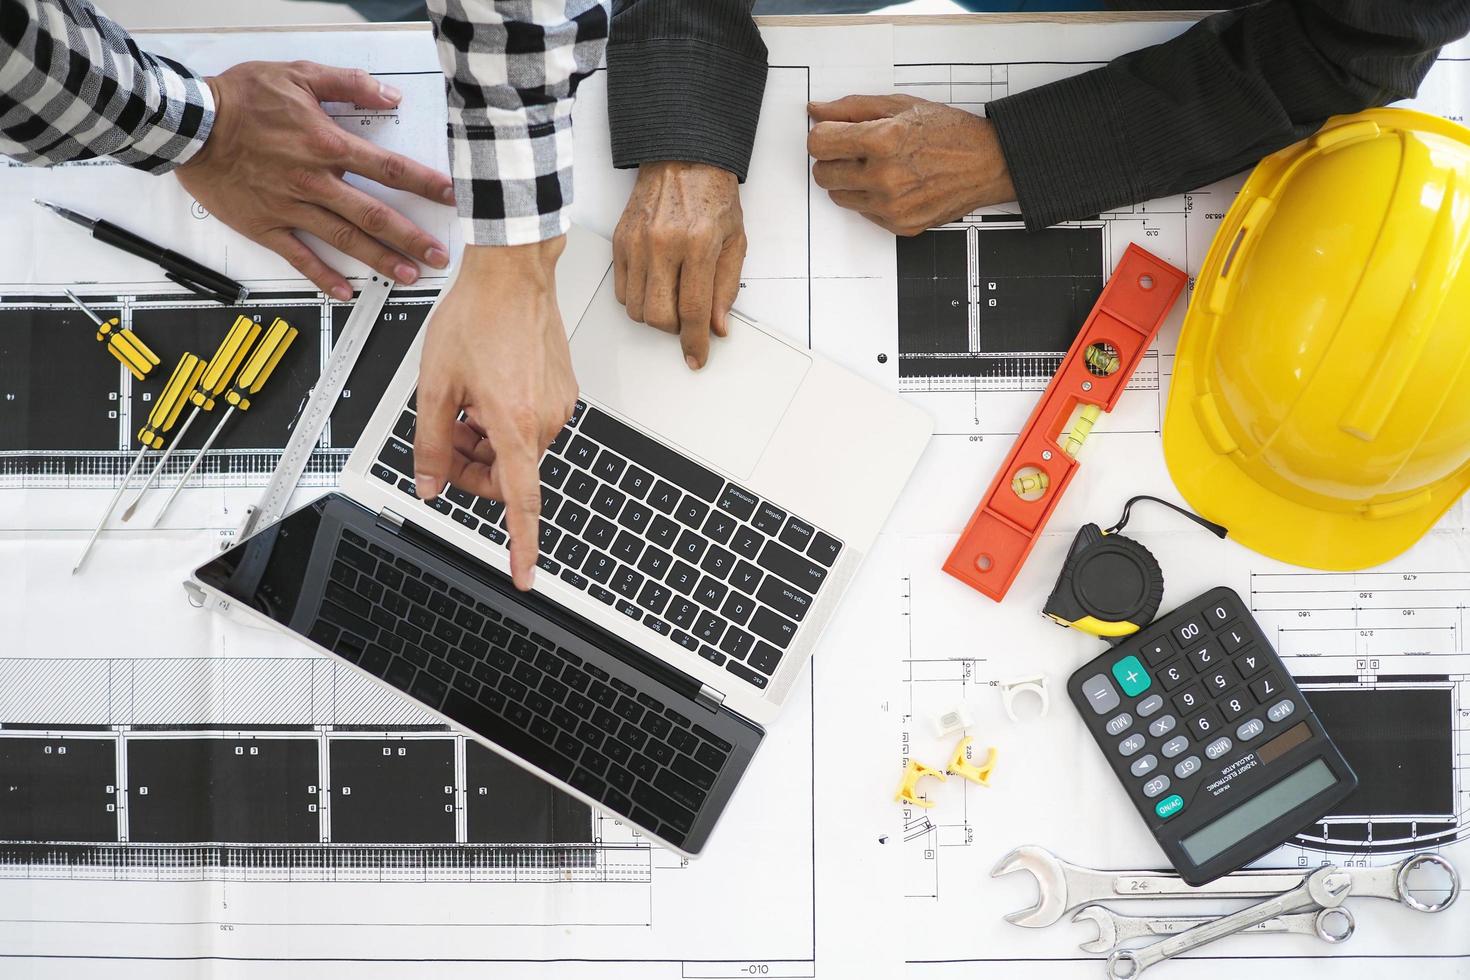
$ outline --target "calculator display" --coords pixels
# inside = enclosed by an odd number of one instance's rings
[[[1204,863],[1336,783],[1338,779],[1323,760],[1318,758],[1181,841],[1181,845],[1192,861]]]

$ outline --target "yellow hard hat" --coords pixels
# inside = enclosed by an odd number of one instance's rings
[[[1259,163],[1230,209],[1205,259],[1181,333],[1163,433],[1166,463],[1180,492],[1199,513],[1227,526],[1235,539],[1268,557],[1315,568],[1345,570],[1380,564],[1410,547],[1470,485],[1470,130],[1435,116],[1402,109],[1377,109],[1330,120],[1314,137],[1273,154]]]

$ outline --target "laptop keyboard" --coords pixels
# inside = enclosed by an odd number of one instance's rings
[[[758,689],[765,689],[843,548],[841,541],[592,406],[579,401],[572,421],[561,430],[541,463],[540,567]],[[428,505],[499,545],[507,543],[503,505],[451,485]],[[411,399],[370,471],[377,478],[413,498],[413,443],[416,401]]]
[[[411,561],[344,528],[316,622],[308,634],[312,640],[457,721],[680,847],[733,749],[732,744],[631,685],[451,585]]]

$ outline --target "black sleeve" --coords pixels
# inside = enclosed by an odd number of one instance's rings
[[[988,103],[986,111],[994,123],[1027,226],[1033,229],[1197,187],[1248,168],[1266,155],[1314,132],[1327,118],[1413,96],[1441,46],[1470,32],[1470,0],[1274,0],[1208,17],[1174,40],[1120,57],[1105,67]]]
[[[671,160],[708,163],[735,173],[742,182],[747,174],[764,91],[768,52],[750,13],[755,0],[616,0],[607,53],[612,154],[615,167],[630,168],[645,162]]]

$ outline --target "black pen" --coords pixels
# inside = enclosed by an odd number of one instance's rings
[[[103,219],[92,218],[48,202],[35,199],[35,203],[54,212],[61,217],[89,229],[95,239],[157,264],[164,270],[166,278],[199,295],[225,305],[242,302],[248,297],[248,290],[239,283],[187,257],[152,243],[145,239]]]

